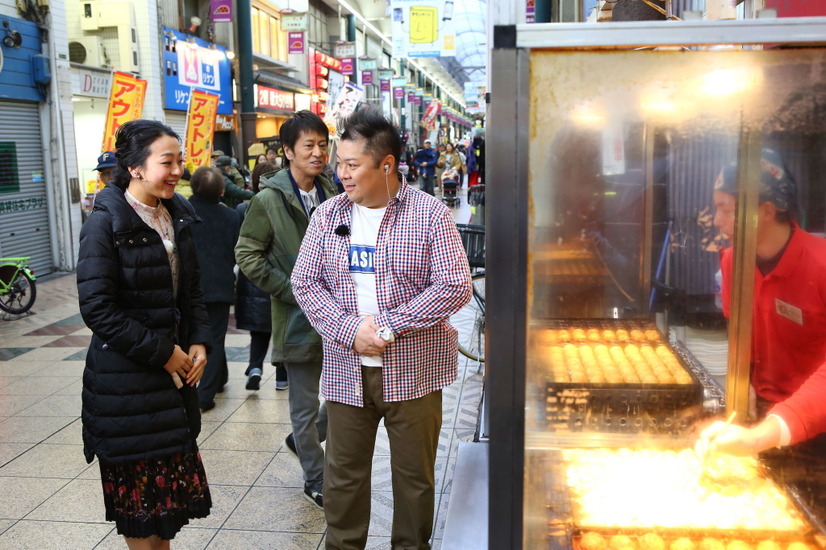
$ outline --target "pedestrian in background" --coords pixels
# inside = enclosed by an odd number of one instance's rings
[[[174,187],[183,170],[179,137],[168,127],[156,121],[138,120],[124,123],[116,133],[117,163],[111,183],[99,193],[94,210],[81,229],[77,276],[80,311],[92,334],[83,377],[82,414],[84,452],[87,463],[98,457],[107,521],[113,521],[129,548],[169,548],[169,542],[190,519],[208,516],[212,501],[196,441],[202,427],[195,386],[203,374],[210,337],[208,319],[199,283],[198,265],[191,228],[199,221],[189,202],[174,193]]]
[[[432,148],[430,140],[425,140],[423,149],[420,149],[415,153],[413,163],[416,169],[420,179],[420,189],[431,195],[434,195],[434,185],[435,165],[438,158],[436,151]]]
[[[226,205],[232,209],[245,200],[249,200],[253,196],[253,192],[244,188],[243,183],[239,186],[233,179],[231,174],[232,164],[232,159],[227,156],[220,156],[215,161],[215,167],[219,169],[223,176],[225,185],[224,187],[223,200]]]
[[[245,373],[247,377],[246,390],[256,391],[260,389],[260,382],[263,375],[263,365],[270,343],[272,329],[270,295],[254,285],[244,273],[239,270],[236,287],[237,294],[235,309],[236,328],[250,332],[250,340],[249,363]],[[256,165],[251,174],[251,184],[253,192],[257,194],[260,190],[259,183],[262,175],[277,171],[275,164],[265,161]],[[276,368],[276,379],[275,386],[276,390],[285,390],[289,388],[287,370],[282,363],[273,363]],[[243,223],[249,203],[244,201],[235,208],[240,214]]]
[[[335,186],[322,172],[327,161],[328,129],[318,115],[302,109],[280,127],[280,137],[287,160],[287,169],[260,179],[260,191],[250,202],[236,249],[236,259],[241,270],[257,286],[272,296],[273,363],[285,363],[289,377],[289,397],[290,417],[293,431],[285,440],[285,445],[298,456],[304,474],[304,496],[318,508],[323,508],[324,451],[319,443],[326,438],[327,420],[326,407],[319,399],[319,383],[322,366],[322,339],[309,323],[295,300],[290,281],[295,259],[310,220],[318,206],[337,193]]]
[[[409,186],[396,170],[401,152],[400,133],[377,109],[361,109],[345,119],[337,150],[338,172],[346,192],[322,204],[312,218],[292,274],[293,293],[309,320],[323,337],[324,361],[322,388],[330,412],[324,483],[327,549],[364,549],[370,520],[372,462],[378,425],[383,419],[390,443],[394,509],[391,548],[430,549],[435,500],[435,463],[442,418],[442,388],[456,381],[458,360],[456,331],[447,319],[471,299],[472,290],[467,257],[450,210],[434,198]]]
[[[209,319],[212,348],[207,357],[207,366],[198,387],[199,406],[203,412],[215,407],[215,394],[222,392],[228,380],[228,368],[225,347],[225,339],[228,326],[230,307],[235,302],[234,249],[240,231],[240,214],[220,202],[224,191],[224,177],[218,169],[211,167],[200,167],[194,173],[190,182],[193,193],[189,200],[202,222],[192,228],[201,275],[200,285],[204,296]]]
[[[100,183],[98,187],[98,191],[107,185],[108,185],[111,180],[113,170],[117,165],[116,153],[110,151],[106,151],[97,158],[98,164],[94,170],[98,171],[98,176]]]

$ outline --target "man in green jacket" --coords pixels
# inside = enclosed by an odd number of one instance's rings
[[[260,178],[260,191],[250,201],[235,250],[237,262],[242,272],[257,286],[271,295],[273,348],[271,360],[273,364],[283,363],[287,369],[290,381],[289,392],[290,417],[293,431],[284,443],[297,455],[303,469],[305,497],[319,508],[323,508],[323,481],[324,455],[320,443],[326,438],[327,420],[326,405],[319,406],[319,384],[322,368],[322,346],[320,337],[310,324],[293,296],[290,277],[311,216],[319,204],[337,193],[335,184],[321,173],[327,161],[328,132],[326,124],[316,115],[307,110],[298,112],[281,126],[280,133],[288,169]]]

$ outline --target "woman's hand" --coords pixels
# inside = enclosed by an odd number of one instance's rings
[[[182,380],[187,378],[187,374],[193,367],[192,361],[188,355],[184,352],[180,346],[175,345],[172,356],[168,360],[164,367],[170,374],[177,374]]]
[[[189,358],[192,362],[192,367],[186,377],[186,383],[192,386],[195,386],[201,378],[204,372],[205,367],[207,363],[205,346],[201,344],[192,344],[189,349]]]

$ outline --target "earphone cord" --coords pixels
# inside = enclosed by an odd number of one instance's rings
[[[388,173],[389,172],[385,171],[385,179],[386,189],[388,197],[388,203],[391,199],[390,193],[389,190]]]

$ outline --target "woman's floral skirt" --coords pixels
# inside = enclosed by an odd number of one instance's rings
[[[198,449],[192,452],[163,457],[120,464],[108,464],[100,463],[100,467],[107,521],[116,521],[117,533],[132,538],[144,538],[155,535],[165,540],[171,540],[190,519],[206,517],[209,513],[212,503],[204,468]]]

